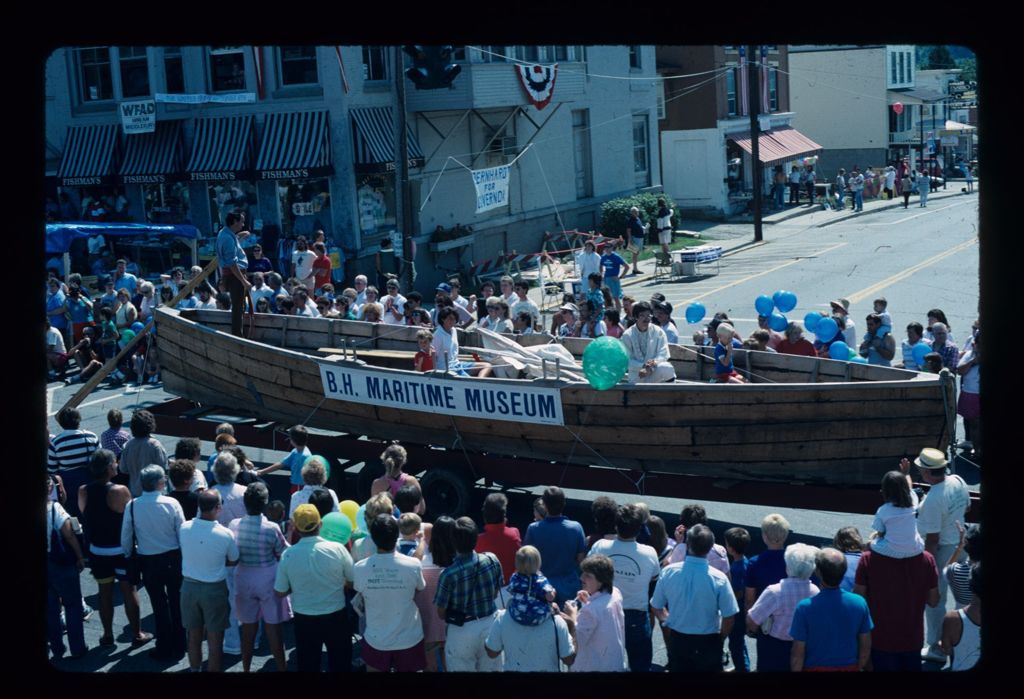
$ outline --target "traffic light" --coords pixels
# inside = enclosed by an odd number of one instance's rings
[[[451,63],[453,49],[452,45],[438,46],[407,45],[402,48],[413,60],[413,67],[406,71],[406,75],[414,84],[417,89],[438,89],[450,86],[455,77],[461,72],[461,66]]]

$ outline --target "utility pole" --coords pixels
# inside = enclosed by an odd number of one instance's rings
[[[755,242],[763,241],[762,216],[763,169],[759,157],[759,138],[760,128],[758,118],[761,98],[760,93],[759,75],[760,65],[760,54],[756,52],[759,47],[749,44],[747,48],[748,60],[748,102],[750,106],[750,118],[752,151],[751,155],[752,167],[754,238]],[[758,55],[757,63],[753,58]]]
[[[402,289],[407,293],[412,290],[413,281],[412,238],[412,231],[415,214],[412,207],[409,183],[408,152],[408,132],[406,118],[405,80],[403,53],[401,46],[395,46],[392,53],[396,91],[395,123],[396,209],[396,223],[401,234],[401,255],[402,263],[400,267]]]

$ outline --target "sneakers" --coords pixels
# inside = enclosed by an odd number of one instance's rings
[[[83,610],[82,617],[83,621],[87,621],[94,611],[92,607],[87,604],[83,601]]]
[[[948,659],[946,655],[935,645],[933,645],[923,649],[922,648],[921,657],[923,661],[934,662],[940,663],[944,665]]]

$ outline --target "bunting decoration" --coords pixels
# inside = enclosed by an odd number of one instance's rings
[[[518,64],[513,66],[530,101],[539,111],[548,105],[552,98],[557,71],[557,64],[546,66],[537,64],[533,65]]]

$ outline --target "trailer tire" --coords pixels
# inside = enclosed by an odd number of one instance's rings
[[[420,480],[423,496],[426,503],[426,510],[433,517],[444,515],[455,517],[465,514],[469,511],[472,483],[468,477],[462,472],[454,469],[444,468],[429,468]]]

